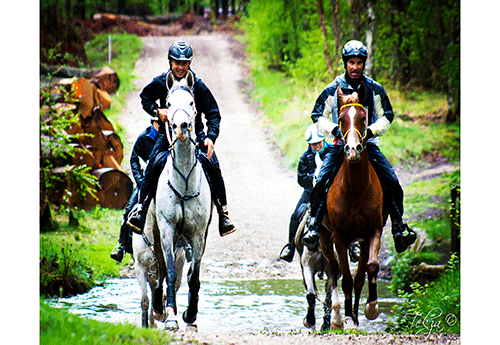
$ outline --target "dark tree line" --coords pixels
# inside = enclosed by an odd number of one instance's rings
[[[293,76],[312,80],[329,79],[343,70],[340,51],[344,43],[351,39],[363,41],[367,47],[370,55],[366,68],[367,74],[375,78],[382,78],[405,88],[416,86],[447,93],[449,108],[447,119],[449,123],[459,119],[460,107],[459,97],[460,91],[460,2],[452,0],[306,0],[299,2],[288,0],[251,0],[248,6],[248,15],[245,19],[244,27],[246,31],[250,48],[265,60],[270,67],[283,69]]]

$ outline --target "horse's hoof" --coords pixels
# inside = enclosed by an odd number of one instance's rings
[[[190,318],[187,315],[187,310],[185,310],[182,315],[182,317],[185,323],[188,324],[193,324],[196,320],[197,319],[196,314],[194,317]]]
[[[376,300],[366,304],[365,309],[365,317],[369,320],[374,320],[379,314],[378,301]]]
[[[152,315],[154,319],[158,321],[163,322],[165,321],[166,317],[164,314],[161,314],[157,312],[153,309]]]
[[[350,317],[346,317],[345,321],[344,322],[344,329],[355,329],[356,327],[355,321]]]
[[[314,327],[315,325],[314,323],[312,324],[307,321],[307,317],[306,316],[303,320],[303,323],[306,328],[310,329]]]
[[[165,323],[165,330],[170,331],[176,332],[175,331],[179,330],[178,322],[175,320],[167,320]]]
[[[331,329],[334,330],[343,330],[344,326],[343,322],[338,323],[332,322],[331,325]]]
[[[187,324],[186,327],[186,331],[191,332],[197,332],[198,328],[197,330],[197,325],[195,324]]]

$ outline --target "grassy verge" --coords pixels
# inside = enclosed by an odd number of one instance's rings
[[[72,226],[68,224],[68,211],[63,209],[54,209],[54,218],[59,225],[58,231],[40,234],[40,294],[45,295],[70,295],[87,291],[92,287],[110,277],[118,277],[121,269],[131,262],[127,259],[131,256],[126,256],[123,262],[119,264],[109,257],[112,247],[116,245],[123,214],[122,210],[101,209],[97,207],[92,211],[75,211],[79,224],[78,226]]]
[[[104,322],[100,322],[78,316],[62,309],[49,307],[40,301],[40,344],[65,344],[69,345],[98,344],[169,344],[173,341],[173,337],[165,332],[153,329],[143,329],[130,324],[115,324]]]

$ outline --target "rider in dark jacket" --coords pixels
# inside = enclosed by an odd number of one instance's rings
[[[225,187],[218,161],[214,151],[214,145],[218,136],[221,117],[217,103],[211,92],[201,79],[195,77],[193,90],[197,112],[195,123],[195,130],[199,147],[201,152],[200,157],[204,170],[209,176],[213,199],[219,215],[219,230],[221,237],[233,232],[237,229],[228,215],[227,203]],[[167,117],[166,106],[166,100],[168,91],[166,85],[166,72],[154,78],[142,91],[140,95],[143,108],[150,115],[159,118],[161,122],[160,129],[160,135],[151,154],[139,195],[139,201],[130,215],[127,223],[138,233],[142,233],[149,203],[156,190],[156,184],[165,161],[157,158],[159,154],[168,150],[169,146],[164,123]],[[192,48],[184,41],[175,41],[169,49],[168,57],[170,68],[175,78],[179,80],[185,77],[193,57]],[[207,132],[205,133],[201,114],[205,116]]]
[[[300,221],[300,216],[306,208],[309,203],[312,189],[321,167],[324,158],[332,146],[324,141],[324,136],[318,133],[314,124],[307,128],[305,135],[306,140],[309,144],[307,149],[300,157],[298,166],[297,179],[299,185],[304,188],[302,195],[297,204],[295,209],[290,218],[289,229],[289,242],[284,246],[279,255],[280,259],[289,262],[293,260],[295,249],[295,238]]]
[[[311,115],[312,120],[316,123],[319,133],[329,137],[334,137],[333,146],[325,158],[318,180],[311,194],[311,214],[309,230],[304,236],[303,241],[310,246],[315,246],[319,238],[318,228],[324,209],[326,193],[343,161],[344,155],[342,137],[337,118],[338,113],[337,86],[340,85],[343,93],[348,94],[356,91],[363,81],[366,89],[366,96],[362,103],[368,113],[368,124],[366,131],[368,157],[380,180],[383,189],[384,199],[384,213],[388,213],[391,217],[393,234],[396,252],[402,252],[416,240],[416,234],[402,221],[403,209],[403,191],[393,169],[378,147],[378,137],[384,135],[388,130],[394,118],[394,114],[388,96],[380,84],[363,74],[364,67],[368,56],[366,47],[359,41],[352,40],[346,43],[342,51],[342,56],[346,70],[345,74],[339,76],[323,90],[317,99]]]
[[[115,261],[122,262],[125,252],[132,254],[132,233],[130,228],[126,223],[130,212],[133,206],[137,203],[138,199],[139,190],[144,178],[144,173],[140,163],[140,159],[147,162],[159,135],[158,131],[159,127],[159,123],[157,118],[152,118],[151,121],[152,125],[140,134],[134,145],[130,160],[131,169],[136,185],[127,205],[123,217],[123,221],[120,229],[120,233],[117,246],[115,247],[110,255]]]

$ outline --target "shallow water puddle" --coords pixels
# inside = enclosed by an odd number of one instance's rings
[[[307,304],[302,280],[250,280],[248,281],[204,281],[201,285],[198,319],[196,323],[200,332],[235,333],[284,332],[309,331],[301,323],[306,313]],[[103,287],[96,287],[87,293],[69,298],[50,299],[46,301],[49,305],[69,308],[70,312],[97,320],[118,323],[131,323],[141,326],[140,291],[136,278],[132,279],[109,279]],[[378,318],[370,322],[362,315],[367,292],[363,291],[360,306],[360,329],[370,332],[384,331],[392,314],[391,307],[403,300],[387,296],[393,295],[388,289],[388,282],[379,281],[379,302],[380,314]],[[183,282],[177,296],[180,329],[185,329],[185,325],[180,314],[186,309],[188,290],[187,284]],[[322,323],[323,309],[321,302],[316,302],[316,328],[319,329]],[[320,298],[324,298],[323,281],[319,281]],[[163,323],[158,323],[159,327],[163,327]],[[343,305],[343,295],[341,299]]]

